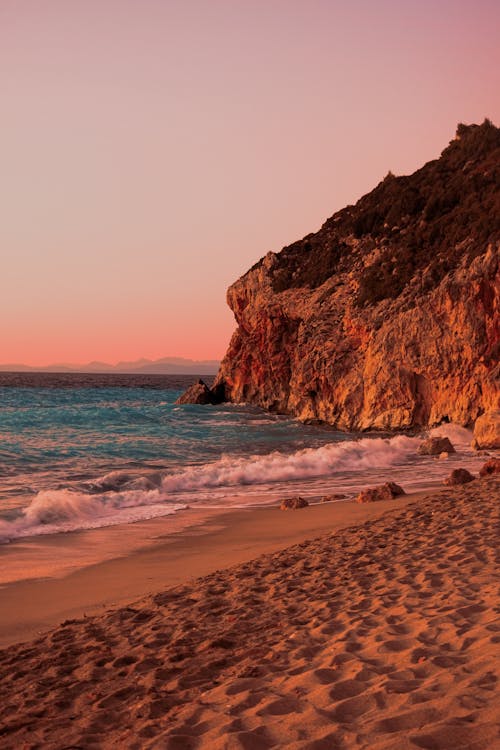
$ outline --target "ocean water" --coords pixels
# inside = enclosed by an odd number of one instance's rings
[[[390,479],[398,482],[407,490],[422,489],[443,478],[457,465],[475,471],[485,461],[470,450],[471,433],[460,427],[446,424],[432,433],[448,434],[459,452],[445,461],[417,456],[419,436],[348,435],[326,427],[306,425],[288,417],[270,414],[245,404],[212,406],[175,405],[176,398],[194,380],[193,376],[54,375],[38,374],[0,374],[0,543],[36,535],[88,529],[170,515],[192,508],[240,507],[275,502],[277,498],[293,491],[317,501],[322,494],[340,492],[351,498],[363,487]]]

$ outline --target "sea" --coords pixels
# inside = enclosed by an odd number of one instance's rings
[[[31,373],[0,373],[0,544],[4,544],[24,538],[94,529],[182,514],[189,520],[189,509],[246,508],[276,503],[281,497],[298,494],[319,503],[324,495],[338,493],[351,500],[362,488],[390,480],[402,485],[407,492],[425,489],[442,480],[458,465],[476,472],[485,459],[471,451],[471,432],[457,425],[444,425],[431,432],[449,436],[457,451],[445,460],[417,455],[417,449],[423,435],[346,434],[322,425],[306,425],[286,415],[271,414],[248,404],[176,405],[177,397],[196,380],[195,376]]]

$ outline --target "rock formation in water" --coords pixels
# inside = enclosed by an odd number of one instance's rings
[[[276,253],[270,252],[228,289],[228,302],[238,323],[213,388],[227,401],[251,403],[305,420],[322,420],[345,430],[396,429],[425,426],[447,421],[470,425],[483,411],[499,407],[500,351],[499,297],[500,275],[500,130],[487,120],[481,125],[459,125],[456,137],[437,160],[431,161],[409,177],[389,175],[369,194],[332,216],[318,231]]]
[[[448,456],[451,453],[455,453],[455,448],[447,437],[433,436],[435,437],[430,437],[423,441],[418,447],[417,452],[420,455],[425,455],[438,456],[444,453]]]
[[[176,400],[175,404],[198,404],[202,405],[213,404],[217,402],[212,391],[201,378],[196,383],[191,386]]]

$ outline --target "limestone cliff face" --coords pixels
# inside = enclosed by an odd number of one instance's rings
[[[435,424],[447,420],[469,425],[485,410],[499,407],[500,354],[500,130],[487,122],[480,126],[459,126],[458,136],[439,158],[409,177],[388,176],[372,193],[330,218],[320,231],[276,254],[270,253],[228,289],[228,302],[238,323],[215,383],[228,401],[255,403],[270,410],[294,415],[303,420],[322,420],[345,430],[398,429]]]

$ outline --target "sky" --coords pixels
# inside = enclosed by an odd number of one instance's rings
[[[177,356],[199,359],[222,357],[236,323],[225,302],[226,288],[269,250],[275,251],[317,229],[327,217],[372,189],[386,173],[407,174],[438,155],[453,137],[458,122],[481,122],[486,116],[500,125],[500,5],[497,0],[253,0],[0,0],[0,363],[43,365],[56,362],[116,361]]]

